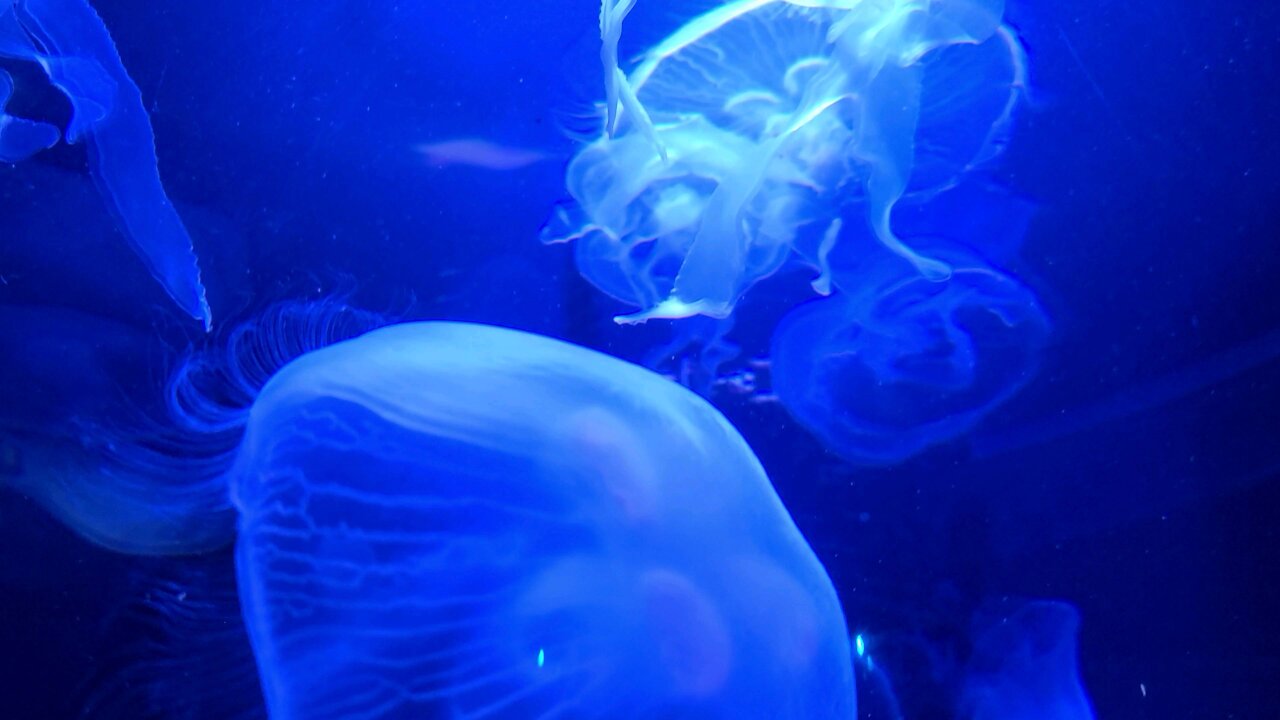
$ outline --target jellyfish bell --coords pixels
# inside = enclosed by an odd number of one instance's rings
[[[241,520],[237,559],[247,618],[273,717],[406,717],[446,706],[465,716],[486,717],[596,712],[615,717],[689,716],[704,712],[742,717],[853,717],[848,650],[839,607],[829,582],[782,507],[752,453],[722,417],[693,393],[637,367],[564,343],[504,329],[453,323],[395,325],[306,355],[273,376],[254,405],[230,481]],[[757,604],[770,596],[790,612],[786,623],[769,623]]]
[[[899,463],[928,447],[962,435],[1032,378],[1051,327],[1032,290],[960,244],[930,242],[926,247],[953,266],[951,278],[938,283],[919,276],[894,257],[861,267],[860,283],[850,292],[839,292],[796,308],[782,321],[774,335],[771,349],[773,392],[793,416],[833,452],[854,463],[880,465]]]

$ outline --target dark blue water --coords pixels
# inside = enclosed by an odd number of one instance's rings
[[[1280,541],[1274,528],[1280,517],[1280,224],[1280,10],[1250,2],[1010,3],[1005,17],[1026,44],[1032,92],[1018,111],[1008,147],[984,176],[1033,208],[1021,245],[1004,267],[1035,292],[1052,327],[1036,371],[1018,391],[963,432],[886,466],[859,465],[825,447],[781,406],[716,386],[708,396],[746,439],[836,587],[849,629],[869,643],[883,677],[858,676],[862,716],[887,718],[886,687],[909,719],[965,717],[954,702],[966,658],[981,654],[983,618],[1025,600],[1062,600],[1080,614],[1078,674],[1097,718],[1271,718],[1280,713]],[[573,136],[601,96],[597,5],[588,0],[496,5],[380,0],[239,0],[159,6],[130,0],[94,1],[150,116],[163,186],[190,232],[215,322],[210,335],[176,306],[131,247],[92,178],[91,148],[63,143],[0,170],[0,479],[35,474],[93,443],[64,432],[68,417],[108,428],[128,427],[159,408],[165,379],[187,350],[212,346],[275,303],[333,298],[396,318],[485,322],[545,334],[641,363],[670,336],[663,323],[621,328],[609,319],[629,309],[582,280],[570,247],[537,241],[553,205],[565,198],[565,165],[581,145]],[[263,717],[252,655],[240,633],[226,547],[185,558],[138,557],[106,550],[72,533],[22,492],[0,493],[0,718],[145,717]],[[761,284],[740,304],[733,336],[743,351],[721,373],[733,376],[768,354],[771,331],[810,277],[784,273]],[[7,112],[65,127],[73,107],[33,62],[2,60],[16,87]],[[712,4],[640,0],[627,22],[623,62]],[[459,137],[538,154],[527,166],[498,169],[433,161],[419,148]],[[199,593],[227,620],[217,628],[164,625],[153,608],[176,587]]]

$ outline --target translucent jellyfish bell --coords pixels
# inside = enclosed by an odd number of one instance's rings
[[[721,416],[693,393],[635,366],[567,344],[509,330],[451,322],[394,326],[303,356],[270,380],[255,404],[230,483],[241,520],[237,554],[243,603],[272,718],[426,717],[678,717],[853,718],[850,655],[839,604],[825,574],[782,507],[750,449]]]
[[[834,452],[853,462],[872,465],[898,463],[929,446],[960,436],[1032,378],[1049,333],[1049,323],[1031,290],[963,246],[931,242],[924,246],[954,267],[950,278],[940,283],[925,279],[894,258],[863,269],[864,285],[798,307],[783,320],[774,334],[771,355],[774,392],[790,413]]]
[[[947,266],[910,248],[890,228],[890,210],[904,194],[938,191],[997,150],[1026,75],[1017,38],[999,26],[1002,2],[877,2],[742,0],[725,4],[692,20],[650,50],[626,82],[644,116],[630,118],[640,131],[627,132],[628,111],[624,104],[618,135],[602,137],[575,157],[568,168],[567,186],[576,203],[558,209],[544,232],[545,241],[579,240],[579,270],[602,290],[641,309],[619,321],[704,315],[727,318],[743,291],[787,262],[803,234],[822,234],[848,205],[859,205],[880,241],[933,280],[947,277]]]

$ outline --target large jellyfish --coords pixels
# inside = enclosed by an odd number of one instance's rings
[[[579,269],[599,289],[640,309],[618,321],[730,315],[743,292],[793,259],[821,267],[821,254],[794,253],[808,238],[837,237],[841,211],[854,206],[880,242],[929,280],[944,280],[951,270],[943,260],[923,253],[897,235],[890,212],[903,196],[928,196],[998,152],[1025,79],[1024,56],[1014,33],[1001,26],[1001,0],[875,0],[737,0],[696,17],[650,50],[627,78],[619,70],[608,78],[608,131],[571,160],[566,180],[573,202],[558,208],[542,234],[548,242],[575,240]]]
[[[132,470],[130,479],[160,489],[156,514],[210,514],[216,527],[223,505],[206,491],[221,482],[238,516],[236,559],[241,604],[271,718],[282,719],[450,717],[854,718],[851,654],[839,603],[826,574],[785,511],[753,453],[723,417],[697,395],[637,366],[562,342],[502,328],[443,322],[393,325],[302,355],[272,375],[245,412],[234,410],[264,368],[307,345],[274,336],[284,325],[268,322],[238,336],[226,368],[198,361],[179,374],[170,396],[180,432],[221,437],[243,425],[242,439],[222,457],[221,472],[181,451],[159,458],[155,442],[113,448]],[[192,503],[170,503],[189,464],[191,474]],[[129,486],[121,501],[135,510],[144,494]],[[335,322],[320,318],[314,337],[334,336]],[[210,381],[220,376],[231,390],[212,392]],[[112,487],[112,476],[84,480]]]
[[[156,279],[182,310],[209,328],[211,316],[191,238],[160,183],[152,127],[139,90],[126,71],[105,25],[86,0],[0,0],[0,57],[39,63],[53,84],[70,99],[73,113],[64,134],[69,143],[87,142],[90,171],[121,230]],[[54,143],[45,125],[38,138],[12,139],[9,133],[31,127],[0,124],[0,148],[14,161]]]

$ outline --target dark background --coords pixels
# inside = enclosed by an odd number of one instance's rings
[[[723,409],[756,449],[785,502],[833,577],[854,630],[882,640],[883,662],[912,720],[943,716],[938,687],[892,639],[909,633],[936,651],[963,648],[970,618],[983,604],[1006,596],[1068,600],[1081,610],[1081,674],[1100,718],[1271,718],[1280,713],[1280,542],[1274,527],[1280,512],[1280,151],[1280,9],[1250,1],[1010,2],[1009,19],[1025,36],[1032,65],[1033,98],[997,171],[1000,181],[1039,204],[1016,272],[1043,296],[1055,333],[1038,378],[967,437],[891,469],[854,469],[825,452],[777,406],[719,397]],[[356,301],[376,309],[409,308],[414,316],[488,321],[549,333],[638,360],[661,331],[616,329],[607,320],[617,309],[578,278],[568,248],[540,246],[537,230],[563,189],[563,163],[575,148],[564,132],[597,94],[596,5],[588,0],[498,4],[329,0],[157,4],[131,0],[95,2],[152,112],[163,179],[198,242],[215,316],[231,323],[274,300],[354,289]],[[73,718],[85,685],[109,672],[102,638],[149,565],[88,547],[16,495],[3,494],[0,508],[0,718]],[[161,337],[175,349],[197,339],[117,235],[85,172],[82,148],[58,147],[21,166],[0,168],[0,305],[85,312]],[[429,167],[414,146],[464,135],[546,152],[563,158],[508,172]],[[641,0],[626,29],[624,57],[694,13],[688,4]],[[13,113],[57,118],[67,107],[31,68],[8,66],[19,80]],[[27,368],[7,344],[4,365],[5,423],[39,422],[41,401],[18,393]],[[47,332],[93,342],[50,310]],[[751,317],[739,320],[748,355],[761,352]],[[135,367],[129,382],[147,385],[164,363]]]

